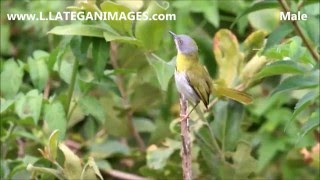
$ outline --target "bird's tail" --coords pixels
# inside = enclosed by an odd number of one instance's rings
[[[243,104],[248,104],[252,103],[253,100],[250,94],[233,89],[231,89],[226,87],[216,86],[214,88],[214,94],[219,97],[220,96],[224,96],[228,98],[232,99],[239,102]]]

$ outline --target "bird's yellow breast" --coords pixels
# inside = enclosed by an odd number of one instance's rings
[[[198,58],[197,54],[189,54],[185,55],[187,54],[178,53],[177,57],[176,58],[176,69],[178,72],[183,71],[185,71],[189,69],[189,68],[193,68],[191,67],[198,62]]]

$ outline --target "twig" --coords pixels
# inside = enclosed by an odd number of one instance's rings
[[[133,121],[133,112],[130,107],[130,105],[125,87],[123,76],[120,74],[119,73],[116,77],[116,84],[119,90],[122,97],[122,102],[125,108],[129,108],[128,109],[126,113],[126,117],[128,122],[128,126],[131,133],[137,142],[141,151],[145,151],[146,147],[144,142],[140,135],[134,126]],[[119,67],[117,61],[117,45],[115,42],[111,42],[110,45],[110,61],[114,69],[116,69]]]
[[[70,86],[68,92],[67,98],[66,111],[67,117],[69,117],[70,111],[70,106],[73,95],[74,90],[76,81],[77,72],[79,64],[78,60],[79,59],[75,58],[73,67],[71,79]],[[69,119],[68,120],[69,122]]]
[[[50,90],[51,80],[49,77],[48,81],[45,86],[44,91],[43,98],[47,100],[49,98]]]
[[[124,172],[112,169],[113,170],[108,171],[104,171],[111,176],[124,180],[147,180],[147,178],[143,177],[137,175]]]
[[[300,26],[299,26],[297,21],[295,20],[293,20],[291,21],[295,30],[297,34],[298,35],[299,35],[309,51],[313,57],[316,61],[320,61],[319,55],[316,50],[312,47],[312,45],[305,35],[304,35]],[[285,0],[278,0],[280,4],[284,10],[286,12],[290,12],[290,9]]]
[[[189,118],[185,119],[183,118],[188,114],[187,111],[187,100],[186,102],[185,98],[181,97],[180,100],[180,106],[181,124],[181,128],[182,150],[182,164],[183,176],[183,180],[190,180],[192,179],[191,154],[191,149],[189,133],[188,126],[188,122]]]

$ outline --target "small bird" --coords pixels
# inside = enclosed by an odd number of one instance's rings
[[[169,30],[169,33],[173,36],[177,51],[175,75],[175,80],[177,89],[183,99],[190,101],[194,107],[193,108],[184,119],[187,119],[191,112],[195,109],[198,104],[202,101],[207,110],[211,93],[215,94],[217,96],[225,96],[232,99],[244,104],[248,104],[252,102],[252,99],[250,95],[243,92],[232,89],[226,87],[222,87],[214,84],[206,68],[199,62],[198,51],[198,47],[195,41],[190,37],[186,35],[177,35]]]

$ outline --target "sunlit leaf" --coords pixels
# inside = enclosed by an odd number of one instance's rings
[[[13,98],[14,94],[15,96],[18,91],[22,83],[23,74],[24,74],[22,67],[15,60],[11,59],[10,59],[6,61],[5,60],[1,74],[1,83],[0,81],[1,87],[0,85],[1,94],[6,98]]]
[[[63,105],[59,102],[58,101],[47,104],[44,107],[44,119],[47,124],[48,124],[48,128],[52,131],[57,130],[59,130],[59,139],[63,139],[65,135],[66,131],[67,123],[66,117]]]
[[[303,65],[296,62],[294,61],[288,60],[286,61],[278,61],[271,63],[267,65],[257,74],[256,73],[255,79],[260,79],[266,77],[275,75],[288,74],[303,74],[306,70],[306,69]]]
[[[110,32],[115,32],[110,27],[106,26],[89,25],[81,24],[70,24],[72,25],[57,26],[48,32],[48,34],[63,35],[76,35],[85,36],[98,37],[103,38],[103,32],[107,31]]]
[[[141,41],[133,37],[125,36],[118,35],[113,33],[108,32],[104,32],[103,34],[106,41],[108,42],[113,41],[125,43],[134,44],[138,46],[141,46],[142,45]]]
[[[33,58],[29,57],[28,60],[28,65],[31,78],[33,84],[37,87],[39,91],[42,91],[44,88],[49,78],[49,74],[48,69],[45,58],[48,58],[49,55],[47,53],[47,56],[42,58],[40,57],[35,57]]]
[[[118,16],[113,17],[115,18],[114,19],[110,18],[107,22],[111,27],[121,34],[125,34],[132,35],[132,29],[131,31],[133,21],[126,17],[130,15],[131,10],[127,7],[123,5],[110,1],[106,1],[102,3],[101,3],[100,7],[103,12],[111,13]]]
[[[277,1],[273,0],[271,1],[264,1],[252,3],[252,5],[246,9],[241,13],[239,14],[232,24],[231,27],[232,28],[235,24],[241,17],[246,15],[252,12],[258,11],[260,10],[274,8],[279,7],[279,3]]]
[[[57,157],[58,144],[59,130],[54,130],[50,136],[49,139],[49,153],[51,160],[55,161]]]
[[[32,117],[33,120],[35,124],[37,124],[39,120],[40,115],[42,106],[42,98],[43,100],[42,94],[38,94],[40,93],[36,90],[30,90],[26,95],[22,95],[18,96],[16,101],[15,104],[15,111],[21,119],[27,118],[28,117]]]
[[[243,43],[243,50],[245,57],[245,61],[247,61],[249,60],[263,47],[264,43],[265,33],[262,31],[256,31],[252,33],[246,38],[246,39]]]
[[[13,100],[6,100],[2,98],[0,98],[0,113],[3,113],[14,104],[15,101]]]
[[[144,12],[145,14],[146,12],[149,17],[145,21],[144,19],[136,21],[136,27],[135,34],[137,39],[141,41],[144,46],[147,50],[152,51],[157,49],[160,43],[163,38],[162,38],[165,31],[166,25],[166,21],[162,20],[163,21],[157,20],[149,20],[153,14],[165,14],[166,11],[169,6],[168,2],[164,1],[158,1],[160,2],[155,1],[151,1],[148,7]]]
[[[229,87],[231,86],[238,74],[238,70],[241,60],[242,62],[243,57],[240,53],[240,51],[238,41],[235,35],[229,30],[225,29],[220,29],[215,35],[213,39],[213,50],[215,57],[215,59],[218,65],[219,73],[219,79],[223,81]]]
[[[147,54],[146,56],[149,63],[157,74],[157,78],[160,84],[161,89],[164,91],[166,91],[170,80],[173,75],[174,71],[174,64],[173,66],[172,61],[170,62],[166,62],[157,56],[153,54]]]
[[[59,149],[63,152],[65,160],[64,161],[64,173],[67,179],[81,179],[82,167],[81,159],[68,148],[65,144],[61,143],[59,145]]]
[[[84,167],[83,172],[81,176],[81,179],[85,180],[90,179],[90,180],[99,179],[97,178],[98,176],[100,180],[103,180],[103,178],[99,170],[97,165],[94,160],[93,157],[89,157],[89,159],[87,163]]]
[[[277,27],[280,21],[279,16],[280,10],[278,9],[264,9],[262,10],[256,11],[249,14],[248,15],[249,22],[255,29],[262,30],[267,33],[269,34],[270,33]]]

